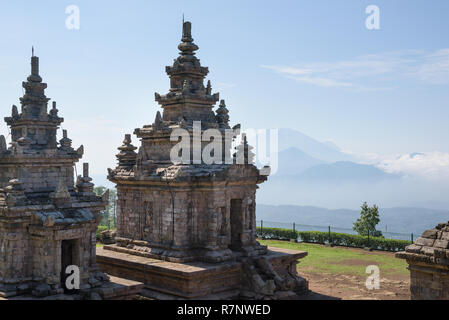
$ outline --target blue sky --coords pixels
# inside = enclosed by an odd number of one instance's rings
[[[29,58],[32,44],[41,60],[41,74],[49,86],[47,95],[58,102],[61,115],[66,118],[65,126],[76,147],[82,143],[86,148],[86,156],[95,174],[100,174],[115,163],[114,154],[125,133],[132,133],[133,129],[153,122],[158,107],[153,92],[166,93],[170,84],[164,70],[178,54],[177,46],[180,40],[182,14],[193,23],[193,37],[200,48],[198,55],[203,65],[209,66],[213,88],[227,101],[232,122],[252,128],[293,128],[319,140],[331,140],[344,150],[356,153],[397,154],[416,152],[432,152],[449,153],[449,30],[449,0],[421,1],[402,0],[288,1],[176,1],[162,2],[137,0],[121,1],[33,1],[17,0],[0,2],[0,97],[2,116],[9,116],[11,104],[17,104],[22,92],[21,83],[29,73]],[[373,4],[380,8],[380,30],[368,30],[365,26],[365,7]],[[65,27],[66,7],[73,4],[80,8],[80,30],[69,30]],[[0,133],[7,135],[6,124],[0,127]]]

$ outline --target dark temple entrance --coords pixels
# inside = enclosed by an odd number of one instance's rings
[[[230,216],[231,236],[231,243],[230,248],[233,250],[239,250],[242,244],[241,241],[241,237],[243,230],[243,220],[242,203],[242,199],[232,199],[231,202]]]
[[[66,271],[67,267],[75,264],[76,245],[77,241],[75,240],[63,240],[61,243],[61,286],[64,290],[65,293],[73,293],[76,291],[74,290],[70,290],[66,288],[66,281],[70,274],[66,274]]]

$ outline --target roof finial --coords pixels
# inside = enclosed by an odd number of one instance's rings
[[[191,30],[191,22],[187,21],[184,21],[183,23],[181,44],[178,47],[181,52],[181,55],[184,55],[193,56],[198,48],[193,42],[193,40]]]
[[[41,82],[42,80],[42,79],[39,75],[39,58],[35,56],[34,55],[34,47],[32,47],[31,67],[31,78],[28,78],[28,81],[37,82]]]
[[[191,23],[188,21],[184,22],[183,23],[183,37],[182,41],[185,42],[191,42],[193,41],[191,33]]]
[[[32,46],[32,57],[34,57],[34,46]]]

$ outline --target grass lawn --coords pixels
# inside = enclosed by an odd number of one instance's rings
[[[392,276],[396,275],[401,276],[407,276],[410,272],[406,269],[407,265],[405,260],[395,258],[393,253],[375,251],[369,252],[362,249],[358,249],[339,247],[327,247],[322,245],[269,240],[259,240],[260,243],[265,245],[308,252],[308,256],[300,260],[297,270],[312,273],[343,274],[347,275],[366,276],[366,267],[370,265],[378,265],[382,276]]]

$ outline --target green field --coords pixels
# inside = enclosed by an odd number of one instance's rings
[[[282,248],[304,251],[308,251],[308,256],[300,260],[300,264],[298,266],[298,270],[313,273],[341,274],[366,276],[366,267],[369,265],[378,265],[384,277],[390,275],[407,276],[410,272],[406,269],[407,263],[402,259],[398,259],[391,253],[371,251],[371,252],[358,249],[353,249],[341,247],[329,247],[322,245],[301,243],[297,243],[285,241],[259,240],[260,243],[265,245]]]

